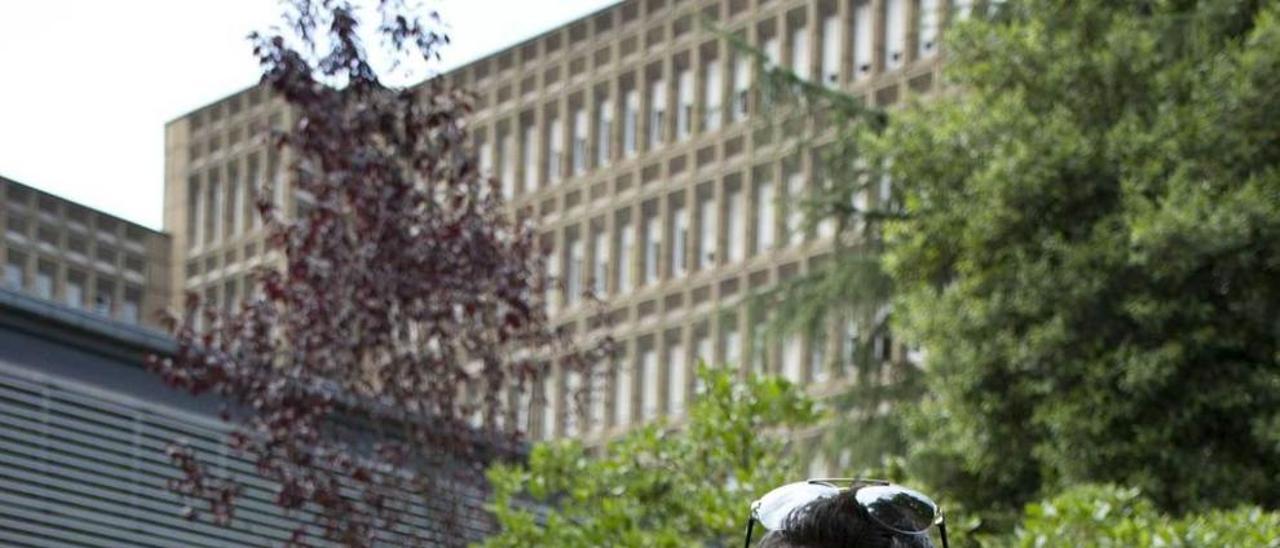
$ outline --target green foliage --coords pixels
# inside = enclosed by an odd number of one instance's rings
[[[860,136],[869,162],[888,162],[906,211],[903,219],[887,221],[885,266],[895,282],[895,329],[927,350],[929,399],[912,414],[911,472],[986,517],[1009,519],[1033,498],[1082,482],[1138,486],[1156,508],[1177,513],[1247,503],[1280,507],[1280,218],[1280,6],[1257,1],[1145,2],[1020,0],[1006,2],[998,18],[962,23],[948,30],[948,80],[955,90],[894,113],[885,132]]]
[[[1244,507],[1226,511],[1215,511],[1175,518],[1159,513],[1151,501],[1143,497],[1138,489],[1123,489],[1112,486],[1085,485],[1073,488],[1050,500],[1028,505],[1023,520],[1012,537],[997,540],[989,544],[1034,548],[1049,546],[1144,547],[1158,546],[1183,547],[1211,546],[1229,548],[1280,547],[1280,513],[1265,512],[1256,507]]]
[[[820,442],[805,449],[830,455],[837,454],[854,470],[893,470],[906,447],[901,414],[884,414],[883,409],[916,404],[924,391],[919,366],[906,360],[887,360],[875,353],[876,340],[889,340],[889,311],[894,282],[882,264],[881,223],[902,217],[901,205],[886,184],[884,164],[866,162],[865,137],[884,131],[888,114],[883,108],[867,105],[863,98],[802,78],[786,68],[769,63],[766,56],[738,36],[727,33],[731,46],[755,59],[757,74],[763,75],[756,90],[771,116],[753,120],[753,124],[778,126],[771,129],[782,135],[782,144],[800,154],[818,151],[809,197],[799,200],[805,232],[816,233],[824,222],[832,225],[832,253],[813,263],[808,272],[752,294],[753,310],[767,310],[768,337],[801,334],[824,341],[834,324],[852,324],[855,334],[839,326],[835,366],[854,375],[844,390],[826,399],[835,412],[821,430]],[[787,196],[781,207],[795,207],[796,196]]]
[[[819,417],[812,401],[784,379],[750,377],[745,383],[735,381],[729,370],[700,367],[698,374],[705,388],[691,406],[688,423],[678,430],[657,423],[636,430],[593,453],[574,440],[535,445],[527,466],[498,465],[488,473],[494,489],[493,510],[503,531],[484,544],[491,547],[522,546],[593,547],[597,546],[674,547],[728,544],[739,537],[746,522],[748,502],[794,478],[797,471],[777,430],[811,425]]]

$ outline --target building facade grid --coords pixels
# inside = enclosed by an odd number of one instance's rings
[[[475,114],[470,123],[482,169],[497,179],[513,210],[533,217],[551,254],[549,269],[562,283],[547,296],[552,320],[587,338],[607,332],[622,344],[618,357],[599,378],[584,379],[556,370],[512,416],[538,437],[576,436],[599,440],[663,415],[677,423],[696,389],[692,368],[699,360],[785,375],[820,392],[849,377],[848,341],[858,326],[836,321],[822,332],[767,341],[746,303],[748,294],[809,271],[831,253],[835,227],[828,222],[805,232],[799,203],[821,183],[820,139],[802,143],[795,135],[822,135],[821,121],[802,116],[781,120],[764,105],[756,88],[756,64],[726,38],[734,35],[764,52],[768,62],[788,68],[809,81],[851,92],[874,106],[890,106],[933,90],[941,78],[940,38],[948,22],[968,15],[971,6],[963,0],[627,0],[444,74],[441,79],[475,93]],[[254,123],[263,128],[288,123],[288,112],[254,87],[169,123],[165,226],[174,231],[174,285],[229,303],[242,296],[246,269],[263,260],[261,234],[243,205],[265,178],[276,182],[276,201],[292,209],[305,206],[285,190],[279,165]],[[580,406],[567,396],[588,382],[592,401]],[[589,289],[606,303],[604,311],[582,295]],[[892,346],[881,340],[881,353],[887,357]]]
[[[0,241],[0,284],[9,289],[127,323],[159,327],[159,317],[156,313],[168,305],[170,241],[167,235],[101,212],[5,178],[0,177],[0,193],[4,206],[0,211],[0,222],[4,227],[4,237]]]

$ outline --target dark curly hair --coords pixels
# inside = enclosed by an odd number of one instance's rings
[[[876,523],[856,501],[854,490],[845,490],[836,495],[815,500],[791,512],[785,520],[782,528],[765,535],[757,546],[761,548],[934,548],[927,534],[904,534],[888,530]]]

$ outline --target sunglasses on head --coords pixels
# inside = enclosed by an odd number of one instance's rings
[[[845,490],[852,490],[857,503],[876,524],[889,531],[901,534],[913,535],[924,534],[934,525],[938,525],[943,548],[949,548],[943,514],[935,502],[920,492],[885,481],[850,478],[817,478],[789,484],[776,488],[752,503],[744,548],[749,548],[754,525],[757,521],[770,530],[778,530],[783,528],[788,517],[792,512],[816,500],[838,494]]]

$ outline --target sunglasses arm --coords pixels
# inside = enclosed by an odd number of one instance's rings
[[[754,517],[749,517],[746,532],[746,536],[744,544],[744,548],[750,548],[752,534],[755,521]]]
[[[946,529],[945,520],[940,517],[938,524],[940,533],[942,541],[943,548],[949,548],[947,533]]]

